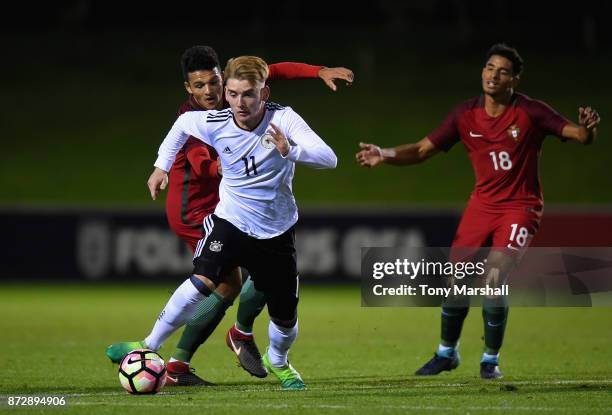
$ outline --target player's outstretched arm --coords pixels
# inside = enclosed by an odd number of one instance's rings
[[[588,106],[586,107],[580,107],[578,110],[578,115],[579,123],[578,125],[570,123],[565,126],[562,131],[562,136],[567,139],[578,142],[578,143],[587,145],[592,143],[597,134],[597,127],[601,120],[601,118],[597,111]]]
[[[334,91],[338,90],[335,81],[345,81],[347,85],[351,85],[354,79],[354,75],[351,70],[343,67],[336,67],[330,68],[322,66],[318,66],[295,62],[282,62],[269,65],[269,80],[283,80],[298,79],[319,78],[324,81],[327,86]]]
[[[356,159],[362,167],[374,167],[382,163],[393,165],[408,165],[421,163],[429,158],[439,151],[429,139],[426,137],[415,143],[402,145],[391,148],[381,148],[375,144],[363,143],[359,144],[361,149],[356,155]]]

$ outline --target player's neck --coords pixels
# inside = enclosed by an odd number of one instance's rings
[[[487,114],[492,117],[496,117],[502,114],[510,104],[512,99],[513,93],[512,89],[506,92],[506,93],[494,96],[493,95],[485,94],[484,106]]]
[[[265,107],[262,106],[262,109],[258,112],[257,116],[252,119],[244,121],[245,122],[240,121],[234,117],[234,120],[237,126],[242,129],[248,131],[252,131],[256,129],[258,127],[262,120],[265,114]]]

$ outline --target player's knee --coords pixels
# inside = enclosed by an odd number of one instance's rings
[[[500,277],[501,273],[499,268],[495,266],[490,266],[492,267],[489,267],[486,273],[486,284],[490,286],[498,286],[500,282]]]
[[[194,274],[191,279],[191,280],[199,291],[207,295],[216,290],[216,284],[210,279],[202,275]]]
[[[515,258],[507,254],[503,251],[496,250],[489,253],[486,260],[487,268],[490,269],[496,269],[502,273],[506,272],[513,267],[516,261]]]
[[[515,262],[513,258],[499,251],[493,251],[488,255],[485,271],[486,282],[488,285],[498,287],[506,281],[507,277]]]
[[[507,297],[503,296],[488,295],[484,297],[482,305],[484,310],[490,311],[492,313],[498,313],[505,312],[502,310],[507,310],[508,306]]]

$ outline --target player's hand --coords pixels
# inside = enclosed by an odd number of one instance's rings
[[[354,79],[354,75],[351,70],[343,67],[339,67],[331,68],[324,67],[319,71],[318,75],[332,91],[336,91],[337,88],[334,81],[341,80],[345,81],[347,86],[351,85]]]
[[[272,138],[269,140],[274,144],[281,155],[281,156],[286,157],[289,151],[289,143],[287,139],[279,128],[275,124],[269,123],[273,130],[268,131]]]
[[[594,128],[599,124],[601,120],[600,116],[596,110],[589,106],[585,107],[579,107],[578,111],[579,113],[579,124],[585,127],[590,130]]]
[[[168,177],[167,172],[161,169],[156,167],[148,179],[147,183],[152,199],[155,201],[159,192],[159,189],[163,190],[167,187],[168,181]]]
[[[359,145],[361,149],[356,155],[356,159],[362,167],[374,167],[381,163],[383,160],[382,150],[379,146],[372,144],[360,142]]]
[[[217,157],[217,172],[219,177],[222,177],[223,173],[222,171],[222,167],[220,157]]]

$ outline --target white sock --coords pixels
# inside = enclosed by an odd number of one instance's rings
[[[494,364],[498,364],[499,358],[499,351],[497,354],[493,355],[489,354],[485,352],[482,356],[481,361],[482,362],[490,363]]]
[[[459,346],[459,342],[454,346],[445,346],[441,344],[439,344],[438,349],[436,354],[443,357],[452,358],[455,353],[457,352]]]
[[[190,279],[188,279],[179,286],[173,294],[160,314],[150,334],[145,340],[146,345],[153,350],[158,350],[166,339],[177,329],[186,323],[195,313],[197,304],[206,297],[199,292]]]
[[[293,328],[287,328],[276,325],[274,322],[270,321],[268,331],[270,344],[268,350],[268,357],[272,366],[279,367],[287,365],[287,358],[289,350],[296,338],[298,333],[298,325],[297,321]]]

